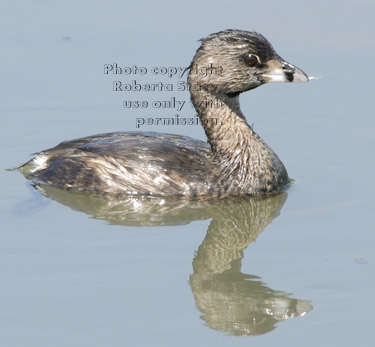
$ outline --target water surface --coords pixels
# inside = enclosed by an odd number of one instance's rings
[[[305,346],[370,346],[372,339],[374,272],[373,186],[375,131],[372,96],[372,80],[375,34],[372,23],[375,7],[372,1],[332,1],[265,3],[258,1],[233,1],[227,4],[193,1],[178,6],[172,1],[125,3],[121,1],[21,1],[2,1],[0,5],[2,50],[1,125],[1,230],[0,341],[3,346],[162,346],[249,345],[266,346],[298,344]],[[123,100],[190,100],[185,91],[137,93],[112,92],[112,83],[118,76],[104,75],[104,64],[118,63],[123,66],[168,67],[187,67],[199,44],[196,39],[226,28],[257,30],[268,38],[282,57],[320,79],[304,84],[282,84],[266,85],[241,96],[242,109],[248,120],[280,157],[295,181],[286,193],[264,199],[246,199],[190,203],[160,200],[129,200],[113,203],[53,190],[35,190],[19,173],[4,171],[28,160],[29,154],[55,145],[64,140],[110,131],[139,130],[177,133],[204,140],[204,132],[199,126],[147,125],[137,128],[136,117],[175,117],[176,109],[124,109]],[[147,74],[118,77],[123,81],[145,83],[176,83],[185,79]],[[193,109],[185,107],[178,113],[184,117],[194,117]]]

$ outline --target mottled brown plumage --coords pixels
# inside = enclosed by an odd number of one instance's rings
[[[104,134],[65,142],[51,149],[40,152],[21,168],[26,177],[42,184],[74,191],[111,196],[135,195],[178,196],[190,198],[207,196],[252,195],[279,191],[289,181],[287,171],[278,157],[252,129],[246,122],[239,105],[239,94],[268,82],[290,82],[308,81],[307,76],[300,70],[281,59],[268,41],[259,33],[234,30],[227,30],[211,35],[203,40],[191,64],[188,79],[192,101],[198,113],[207,136],[209,144],[183,136],[142,132]],[[206,74],[198,72],[211,67]]]

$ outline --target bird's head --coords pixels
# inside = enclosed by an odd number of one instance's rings
[[[242,92],[255,88],[265,83],[276,82],[308,82],[308,76],[301,70],[295,66],[287,62],[279,56],[266,38],[257,32],[251,32],[231,29],[209,35],[208,37],[201,39],[202,43],[196,53],[190,66],[190,70],[188,80],[190,86],[198,85],[205,86],[215,94],[223,94],[231,96],[235,96]]]

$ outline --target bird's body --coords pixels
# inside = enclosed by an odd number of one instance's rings
[[[36,159],[37,165],[28,173],[29,177],[45,184],[70,190],[86,191],[87,193],[119,196],[124,195],[151,195],[182,196],[193,197],[199,195],[207,195],[213,188],[210,179],[215,167],[212,162],[210,147],[207,143],[190,138],[176,135],[141,132],[119,132],[88,137],[72,141],[64,142],[54,148],[38,153]]]
[[[40,152],[21,168],[26,177],[32,179],[37,183],[80,192],[110,196],[137,195],[172,196],[191,198],[209,196],[229,196],[254,195],[280,191],[289,180],[285,167],[277,156],[246,122],[239,106],[239,94],[270,81],[297,81],[308,80],[303,72],[282,60],[264,37],[257,33],[234,30],[228,30],[220,33],[213,34],[206,38],[193,59],[192,66],[214,66],[222,68],[220,73],[214,73],[204,76],[191,69],[188,78],[192,100],[207,135],[209,144],[184,136],[154,133],[128,132],[103,134],[65,142],[51,149]],[[219,108],[209,107],[209,100],[221,103]]]

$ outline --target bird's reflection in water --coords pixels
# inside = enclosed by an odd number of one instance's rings
[[[308,301],[290,298],[285,292],[271,289],[264,284],[259,277],[241,273],[241,260],[243,256],[243,251],[249,243],[253,242],[272,220],[279,215],[288,194],[284,193],[270,197],[259,199],[242,199],[222,207],[210,224],[205,238],[199,248],[193,263],[194,271],[190,278],[190,282],[196,301],[197,305],[203,314],[202,318],[213,329],[227,332],[234,335],[258,335],[267,333],[275,328],[276,323],[294,317],[302,316],[313,308]]]
[[[112,224],[138,226],[175,225],[186,224],[194,220],[212,219],[205,237],[193,261],[193,273],[190,277],[190,283],[197,306],[203,314],[202,319],[213,329],[226,332],[233,335],[261,335],[273,330],[278,322],[294,317],[303,316],[313,308],[308,301],[290,298],[290,294],[269,288],[256,276],[241,273],[241,263],[244,249],[253,242],[272,220],[278,216],[287,196],[287,192],[263,198],[241,198],[210,201],[198,201],[168,200],[160,198],[129,198],[121,200],[110,200],[73,193],[49,187],[36,186],[43,194],[75,210],[84,212],[96,218],[106,220]]]

